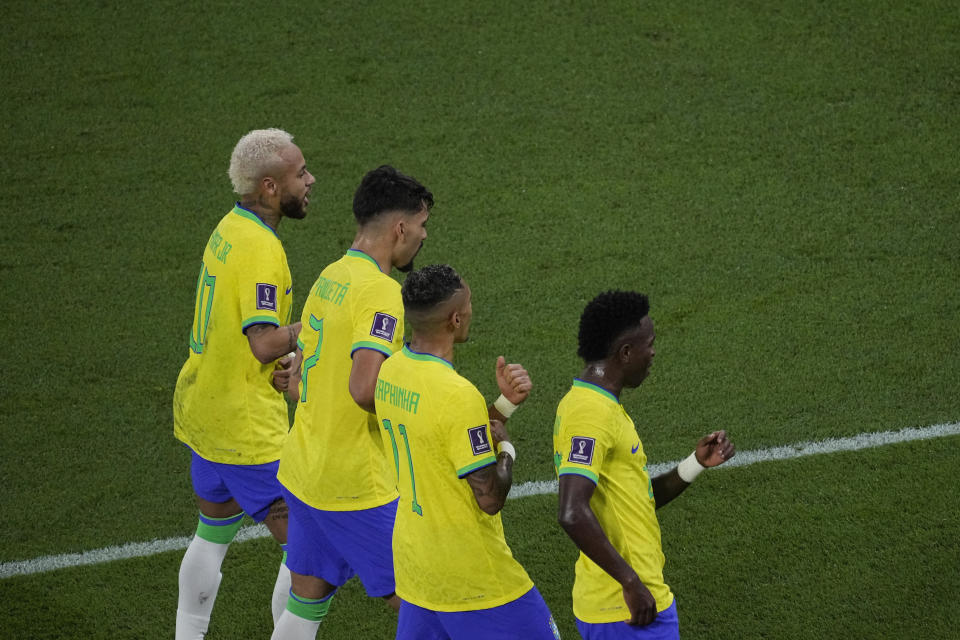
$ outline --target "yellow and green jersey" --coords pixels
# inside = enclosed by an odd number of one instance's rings
[[[177,380],[173,405],[175,436],[202,457],[213,462],[236,464],[261,464],[277,460],[289,427],[286,400],[270,385],[274,363],[262,364],[254,357],[244,332],[254,324],[289,325],[292,309],[292,282],[284,250],[275,232],[255,214],[237,205],[220,222],[211,235],[205,249],[197,283],[194,318],[189,339],[189,354]]]
[[[349,379],[353,363],[352,356],[358,349],[372,349],[389,356],[403,345],[403,309],[399,283],[380,271],[377,262],[361,251],[350,249],[344,257],[325,268],[309,292],[302,314],[302,327],[298,344],[303,353],[300,393],[293,426],[283,448],[278,475],[280,482],[300,500],[317,509],[337,511],[361,510],[384,505],[395,499],[397,494],[391,462],[385,457],[376,416],[358,407],[349,392]]]
[[[497,461],[491,445],[487,405],[475,386],[456,372],[450,363],[433,355],[416,353],[405,347],[382,364],[376,391],[376,407],[387,455],[391,460],[391,480],[395,480],[400,493],[393,538],[394,564],[397,596],[418,606],[435,611],[466,611],[491,608],[513,601],[531,589],[534,585],[505,542],[500,514],[491,516],[481,511],[465,476]]]
[[[554,460],[558,477],[574,473],[587,478],[597,485],[589,504],[611,544],[634,570],[656,600],[658,612],[668,608],[673,601],[673,595],[663,579],[664,560],[652,486],[646,467],[647,460],[633,422],[615,396],[597,385],[575,379],[572,387],[559,403],[554,430]],[[588,623],[606,623],[627,620],[630,616],[619,583],[581,552],[575,567],[575,580],[573,590],[573,608],[576,618]]]

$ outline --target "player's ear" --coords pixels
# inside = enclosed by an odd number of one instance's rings
[[[394,224],[394,229],[395,235],[397,239],[402,241],[404,239],[406,231],[406,223],[402,216],[398,216]]]
[[[631,354],[631,347],[630,342],[625,341],[617,348],[618,360],[622,363],[626,363],[630,360]]]
[[[264,192],[272,196],[276,196],[278,192],[278,186],[276,182],[273,177],[267,176],[261,180],[261,184]]]

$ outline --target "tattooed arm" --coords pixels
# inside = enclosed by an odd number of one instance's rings
[[[512,484],[512,477],[513,457],[504,451],[497,455],[496,463],[479,469],[471,473],[464,478],[470,486],[480,509],[490,515],[495,515],[502,509]],[[509,442],[509,438],[501,422],[492,419],[490,425],[494,438],[494,443]]]

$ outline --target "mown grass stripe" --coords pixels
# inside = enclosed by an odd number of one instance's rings
[[[960,435],[960,421],[919,428],[906,428],[898,431],[870,432],[843,438],[835,438],[752,451],[741,451],[718,470],[752,465],[756,463],[792,459],[808,456],[879,447],[898,443]],[[182,550],[188,546],[192,535],[147,542],[131,543],[84,552],[39,557],[31,560],[17,561],[0,564],[0,579],[47,572],[55,570],[103,563],[118,560],[150,556],[169,551]],[[557,492],[557,480],[525,482],[512,488],[509,498],[513,499]],[[261,524],[242,528],[234,539],[238,542],[265,537],[270,532]],[[652,477],[674,468],[679,461],[650,464],[647,469]]]

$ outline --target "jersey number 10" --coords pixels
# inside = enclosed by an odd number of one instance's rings
[[[201,271],[197,285],[194,322],[191,331],[189,345],[192,351],[197,354],[202,354],[211,313],[216,277],[207,272],[205,265],[201,263]]]

